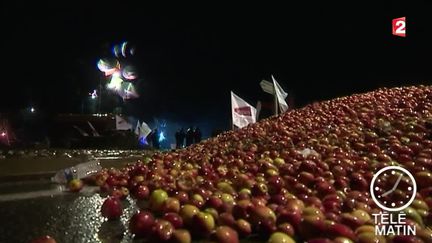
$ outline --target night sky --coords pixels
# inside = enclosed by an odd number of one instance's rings
[[[11,112],[31,106],[48,113],[80,112],[82,100],[96,87],[103,76],[96,66],[98,58],[109,55],[113,44],[127,40],[136,47],[136,55],[131,59],[139,71],[141,98],[124,104],[124,110],[127,114],[147,119],[156,116],[192,123],[209,121],[217,126],[228,127],[230,116],[230,89],[254,105],[260,99],[268,99],[259,86],[259,82],[273,74],[284,89],[295,98],[298,107],[313,101],[327,99],[342,95],[371,90],[378,87],[417,84],[430,84],[432,79],[432,16],[429,5],[417,5],[415,9],[394,4],[379,8],[374,6],[307,4],[300,6],[291,5],[242,7],[226,6],[208,6],[158,7],[123,4],[119,1],[115,4],[74,7],[19,6],[12,3],[2,3],[1,12],[2,94],[0,98],[0,112]],[[407,17],[407,38],[402,38],[391,35],[391,19],[403,16]]]

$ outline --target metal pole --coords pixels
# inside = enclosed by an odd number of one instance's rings
[[[99,105],[98,103],[98,114],[101,114],[101,109],[102,93],[102,78],[100,78],[99,87],[99,94],[98,99],[99,97],[98,101]]]
[[[276,91],[276,87],[274,87],[274,95],[273,93],[274,97],[274,110],[275,108],[274,114],[277,115],[278,115],[278,103]]]

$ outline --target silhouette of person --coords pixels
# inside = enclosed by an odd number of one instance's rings
[[[184,146],[184,142],[186,134],[185,133],[183,128],[179,129],[175,134],[176,144],[176,148],[183,148]]]
[[[197,127],[196,126],[193,133],[194,139],[194,143],[199,143],[201,141],[202,137],[202,135],[200,129]]]
[[[160,135],[157,128],[155,129],[154,130],[152,136],[152,144],[155,149],[159,149],[160,147],[159,137]]]
[[[188,128],[188,129],[186,133],[186,146],[189,146],[193,144],[194,138],[194,133],[192,127]]]

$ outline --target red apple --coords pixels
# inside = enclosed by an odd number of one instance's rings
[[[252,231],[251,224],[247,221],[243,219],[238,219],[235,224],[235,228],[239,234],[239,235],[243,237],[247,237],[247,236],[251,235]]]
[[[144,200],[149,198],[150,192],[149,188],[147,186],[143,185],[137,185],[132,191],[132,196],[138,200]]]
[[[31,243],[56,243],[56,240],[50,236],[46,235],[45,236],[39,237],[35,239],[32,240]]]
[[[106,199],[102,205],[101,210],[102,216],[103,216],[111,220],[119,219],[122,214],[123,211],[121,203],[118,198],[114,197],[110,197]]]
[[[150,235],[152,233],[153,227],[155,223],[155,220],[153,216],[150,212],[144,211],[140,211],[132,216],[129,222],[129,229],[132,234],[134,234],[138,237],[142,237]]]
[[[158,219],[154,222],[152,230],[153,236],[157,239],[155,240],[167,241],[169,240],[174,232],[175,228],[174,227],[169,221],[161,219]]]
[[[238,235],[236,231],[230,227],[226,226],[221,226],[217,227],[213,235],[212,236],[217,242],[222,243],[239,243],[239,239]]]

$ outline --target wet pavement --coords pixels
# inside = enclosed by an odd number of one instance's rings
[[[55,192],[55,187],[48,190],[44,190],[33,192],[29,192],[32,197],[25,199],[15,198],[15,200],[4,200],[6,195],[0,195],[0,242],[29,242],[30,240],[43,235],[50,235],[59,242],[141,242],[137,240],[134,240],[131,234],[127,232],[127,222],[131,216],[137,209],[133,200],[129,198],[123,202],[125,210],[120,220],[114,221],[107,221],[100,215],[100,208],[104,199],[98,193],[94,193],[90,188],[79,194],[74,194],[65,192],[53,193],[56,196],[45,196],[43,192]],[[24,195],[27,193],[18,193],[17,195]]]
[[[144,155],[148,155],[147,151],[66,151],[62,153],[73,156],[33,156],[36,152],[31,151],[27,153],[15,154],[7,158],[0,159],[0,243],[28,242],[32,239],[45,235],[50,235],[59,242],[142,242],[134,239],[127,229],[127,223],[133,213],[138,210],[134,201],[129,198],[123,203],[125,209],[120,221],[107,221],[101,216],[100,208],[104,200],[97,192],[97,187],[84,187],[80,194],[65,192],[62,186],[50,182],[50,178],[58,170],[86,161],[89,155],[100,160],[102,166],[106,168],[113,167],[123,167],[126,163],[135,162],[139,159],[143,159]],[[28,153],[34,157],[29,158]]]

